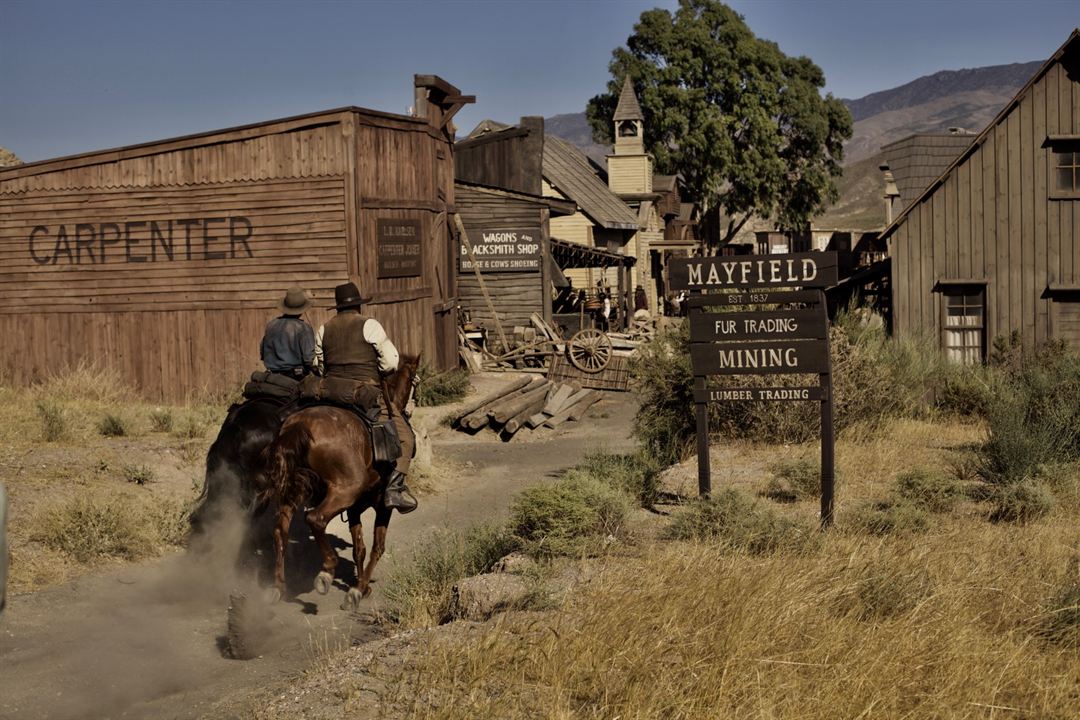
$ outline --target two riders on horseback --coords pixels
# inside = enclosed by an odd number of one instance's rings
[[[268,323],[261,345],[261,357],[269,373],[284,376],[299,381],[312,373],[377,389],[371,396],[377,404],[380,414],[392,422],[402,450],[389,476],[383,498],[385,506],[406,514],[417,508],[417,503],[405,483],[415,444],[415,436],[405,417],[406,408],[395,407],[382,387],[383,378],[398,370],[399,353],[379,322],[361,311],[370,298],[362,297],[357,285],[350,282],[335,287],[335,316],[316,331],[300,317],[311,305],[302,288],[290,288],[281,304],[282,315]]]

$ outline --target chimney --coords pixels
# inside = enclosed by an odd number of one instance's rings
[[[893,203],[894,199],[899,199],[900,195],[892,173],[888,164],[883,163],[879,166],[879,170],[883,173],[885,186],[883,196],[885,203],[885,226],[891,225],[893,218]]]

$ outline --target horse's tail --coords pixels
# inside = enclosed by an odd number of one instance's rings
[[[261,505],[272,499],[276,500],[280,506],[295,506],[310,494],[313,474],[306,466],[306,459],[313,439],[309,430],[297,422],[284,427],[275,441],[264,451],[267,455],[265,464],[268,482],[259,495],[258,504]]]

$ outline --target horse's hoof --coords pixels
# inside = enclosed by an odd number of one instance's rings
[[[276,604],[281,600],[282,596],[281,590],[275,587],[270,587],[264,593],[264,598],[267,604]]]
[[[363,593],[358,589],[354,587],[349,589],[346,595],[345,601],[341,604],[341,609],[351,612],[358,612],[361,600],[370,593],[370,588],[367,593]]]
[[[322,571],[315,577],[314,588],[318,593],[323,595],[327,594],[332,584],[333,576],[328,572]]]

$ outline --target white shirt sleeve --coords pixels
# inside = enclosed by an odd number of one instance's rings
[[[399,361],[399,354],[396,348],[390,340],[381,324],[373,319],[368,319],[364,326],[363,335],[365,340],[373,345],[379,359],[379,369],[381,373],[388,374],[397,370]]]
[[[313,366],[317,367],[324,367],[323,347],[324,325],[320,325],[315,334],[315,345]]]

